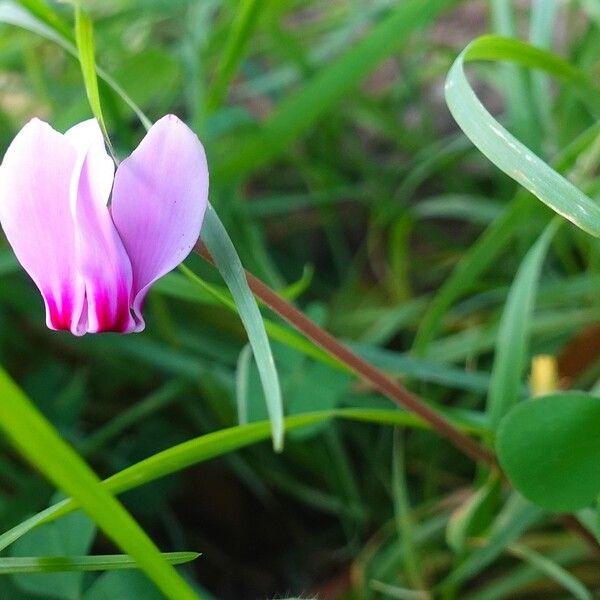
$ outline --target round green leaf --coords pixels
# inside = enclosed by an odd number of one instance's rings
[[[600,490],[600,398],[576,392],[556,394],[521,403],[509,412],[501,423],[497,440],[497,450],[501,465],[514,485],[523,495],[536,504],[547,509],[560,512],[573,511],[588,505],[597,497]]]

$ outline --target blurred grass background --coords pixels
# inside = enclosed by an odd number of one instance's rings
[[[479,417],[488,388],[499,317],[517,267],[551,216],[541,205],[511,219],[504,242],[490,266],[460,289],[433,340],[411,353],[414,338],[430,303],[461,259],[473,255],[479,235],[507,214],[518,187],[487,162],[454,125],[443,100],[443,80],[456,55],[472,39],[487,31],[512,35],[549,47],[598,79],[600,11],[594,1],[555,2],[354,0],[233,2],[226,0],[91,0],[84,4],[95,22],[97,61],[154,120],[171,111],[184,118],[203,140],[214,172],[210,196],[247,268],[277,289],[285,290],[312,318],[431,402],[463,409],[473,420]],[[482,559],[460,585],[445,586],[445,598],[564,598],[566,593],[560,565],[571,568],[590,589],[600,589],[597,566],[579,539],[557,526],[554,517],[521,514],[496,484],[489,485],[478,537],[507,521],[513,524],[527,552],[507,536],[456,550],[447,526],[486,478],[469,461],[431,432],[332,421],[288,435],[284,454],[275,455],[267,442],[187,470],[124,495],[125,503],[164,550],[197,549],[204,556],[182,570],[215,599],[273,598],[301,594],[327,599],[430,598],[426,591],[493,542],[497,545],[494,563]],[[177,272],[157,284],[147,303],[147,332],[134,336],[100,335],[77,339],[45,330],[42,301],[2,240],[0,244],[0,360],[67,439],[105,476],[185,439],[236,424],[236,389],[245,388],[249,420],[265,418],[264,402],[240,322]],[[573,228],[563,228],[556,238],[542,278],[533,322],[531,354],[556,354],[562,382],[592,387],[600,374],[597,347],[599,247]],[[0,31],[0,147],[4,149],[27,118],[39,115],[61,131],[90,115],[77,62],[52,41],[5,24]],[[511,130],[549,161],[596,122],[572,92],[512,65],[475,67],[477,92]],[[389,408],[390,403],[347,375],[274,342],[287,414],[345,406]],[[142,575],[113,573],[99,577],[78,574],[1,577],[0,598],[154,598]],[[5,447],[0,457],[0,526],[5,530],[47,505],[54,491]],[[42,529],[12,546],[12,554],[85,553],[93,537],[83,517],[71,516],[56,530]],[[103,108],[116,154],[125,157],[143,136],[142,126],[109,87],[101,82]],[[357,54],[355,68],[335,69],[341,59],[376,28],[393,18],[405,3],[413,6],[412,19],[375,50],[381,57],[371,71]],[[583,164],[575,147],[567,163],[591,197],[598,195],[597,155]],[[225,49],[243,10],[249,11],[238,61],[224,64]],[[208,281],[222,285],[214,271],[194,255],[186,264]],[[69,24],[71,7],[50,1],[49,5]],[[541,568],[527,551],[546,555],[551,567]],[[94,552],[111,552],[101,535],[94,542]],[[217,85],[231,67],[231,84]],[[19,3],[0,2],[0,12]]]

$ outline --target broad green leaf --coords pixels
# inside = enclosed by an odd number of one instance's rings
[[[496,447],[500,461],[512,483],[523,495],[536,504],[547,509],[560,512],[572,511],[590,505],[600,493],[600,471],[597,466],[597,458],[600,454],[600,398],[577,392],[565,392],[535,399],[518,404],[506,416],[499,427]]]
[[[0,370],[0,427],[18,451],[34,466],[60,489],[77,500],[84,511],[122,550],[136,560],[139,566],[170,599],[197,599],[196,595],[172,567],[166,563],[153,543],[118,501],[100,484],[100,480],[79,456],[60,436],[4,371]]]
[[[519,399],[522,386],[521,379],[528,362],[527,347],[538,281],[543,261],[552,239],[561,222],[555,219],[546,229],[540,238],[529,250],[518,271],[504,307],[497,335],[496,348],[489,393],[487,409],[492,423],[496,428],[501,419]]]
[[[273,350],[281,379],[283,394],[285,398],[286,413],[289,415],[331,410],[337,407],[344,393],[348,389],[353,379],[351,374],[341,371],[323,363],[305,360],[296,353],[280,344],[273,344]],[[248,403],[247,410],[248,420],[252,422],[265,419],[266,415],[260,393],[260,381],[256,364],[253,360],[248,373]],[[294,439],[311,437],[326,426],[326,421],[306,428],[299,432],[294,432]],[[319,381],[319,385],[314,384]]]

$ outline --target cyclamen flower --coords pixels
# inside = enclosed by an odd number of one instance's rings
[[[0,224],[19,261],[38,287],[44,299],[48,327],[55,330],[69,330],[76,335],[109,331],[126,333],[143,331],[142,304],[152,284],[184,260],[197,241],[207,205],[208,173],[204,149],[195,134],[175,116],[169,114],[154,125],[135,151],[117,169],[106,151],[100,127],[95,119],[82,122],[61,135],[45,122],[34,119],[24,126],[8,148],[0,169]]]

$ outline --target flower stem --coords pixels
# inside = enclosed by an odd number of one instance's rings
[[[497,460],[490,451],[462,432],[425,402],[400,385],[385,373],[364,360],[315,323],[290,303],[281,297],[258,278],[246,271],[246,276],[250,289],[265,305],[326,352],[343,363],[353,372],[396,404],[414,413],[465,454],[475,460],[497,468]],[[202,242],[198,242],[194,250],[204,259],[213,264],[212,257]]]

